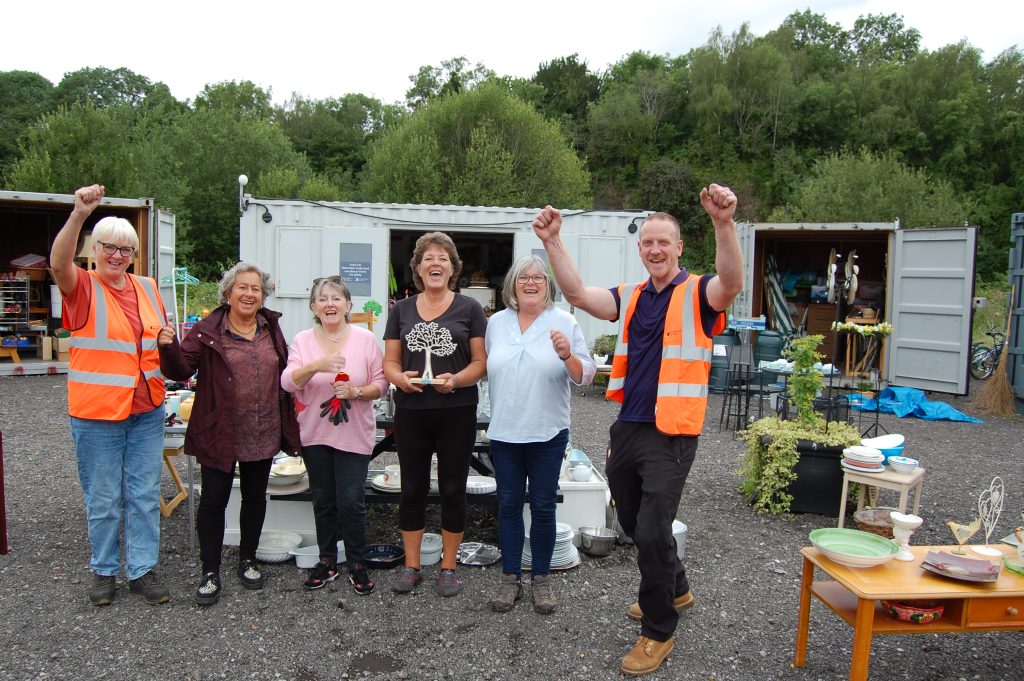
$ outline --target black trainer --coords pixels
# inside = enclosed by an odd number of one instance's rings
[[[140,577],[129,582],[129,588],[132,593],[140,594],[146,603],[154,605],[168,602],[170,599],[169,589],[161,583],[154,570],[151,570]]]
[[[221,592],[221,584],[219,574],[215,572],[208,572],[203,575],[202,580],[196,592],[196,604],[202,606],[212,605],[218,602]]]
[[[115,576],[107,576],[94,574],[93,582],[88,593],[90,603],[95,606],[105,606],[111,604],[115,597],[116,591],[116,583]]]
[[[241,559],[238,565],[237,574],[244,588],[251,590],[258,590],[263,588],[265,581],[265,576],[259,569],[254,561],[249,559]]]
[[[375,583],[370,579],[364,564],[356,562],[350,570],[349,576],[349,580],[357,594],[362,595],[369,595],[375,590]]]
[[[338,577],[338,571],[336,565],[331,564],[325,559],[321,559],[309,572],[307,578],[303,584],[304,589],[309,590],[317,590],[325,586],[328,582],[333,581]]]

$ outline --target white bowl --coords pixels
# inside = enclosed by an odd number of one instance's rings
[[[888,458],[887,462],[891,469],[896,472],[905,474],[913,472],[919,466],[919,462],[915,459],[899,456],[893,456]]]
[[[296,567],[303,569],[310,569],[316,566],[319,561],[319,546],[315,544],[310,546],[298,547],[288,553],[295,558]],[[346,558],[343,541],[337,541],[338,556],[337,560],[338,564],[345,562]]]
[[[271,474],[268,478],[268,484],[272,486],[285,486],[293,484],[302,479],[306,475],[304,472],[290,475],[281,475]]]
[[[294,532],[279,530],[264,530],[261,535],[258,547],[256,551],[256,558],[261,561],[269,563],[280,563],[289,559],[291,551],[299,546],[302,541],[302,536]]]

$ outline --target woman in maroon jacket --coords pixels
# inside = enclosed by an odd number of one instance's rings
[[[280,387],[280,375],[287,364],[288,348],[278,322],[280,314],[262,307],[272,285],[269,275],[250,263],[240,263],[224,273],[219,289],[221,306],[195,325],[179,345],[172,327],[162,328],[158,340],[163,375],[174,380],[185,380],[198,370],[198,385],[185,439],[185,451],[201,464],[202,491],[196,519],[203,576],[195,598],[198,605],[216,604],[221,592],[220,568],[225,522],[225,510],[230,496],[236,461],[239,467],[241,499],[239,522],[241,536],[237,574],[244,588],[261,589],[266,579],[254,562],[266,510],[266,487],[274,455],[282,450],[297,456],[301,447],[293,400]]]

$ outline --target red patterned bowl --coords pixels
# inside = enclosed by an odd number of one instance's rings
[[[882,605],[893,618],[902,621],[924,624],[937,620],[942,616],[944,609],[944,603],[938,601],[916,600],[907,600],[891,601],[883,600]]]

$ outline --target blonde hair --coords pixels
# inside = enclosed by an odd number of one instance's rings
[[[234,285],[238,275],[248,272],[255,272],[260,276],[262,287],[260,306],[262,308],[266,300],[267,296],[273,292],[275,286],[269,274],[252,263],[240,262],[225,272],[224,272],[218,288],[218,299],[221,304],[227,304],[230,292]]]
[[[118,243],[129,242],[137,252],[139,248],[139,238],[132,224],[124,218],[108,216],[98,221],[93,228],[91,235],[92,244],[93,248],[100,248],[100,242],[107,243]]]
[[[309,306],[312,311],[316,301],[324,289],[329,287],[335,289],[340,292],[349,304],[349,310],[345,312],[344,317],[346,322],[351,322],[351,307],[352,299],[351,294],[342,277],[336,275],[315,279],[310,293]],[[321,321],[315,314],[313,315],[315,324],[322,325]]]

